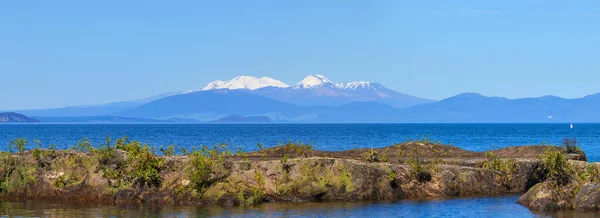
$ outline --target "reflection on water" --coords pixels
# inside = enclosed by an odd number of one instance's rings
[[[409,200],[390,202],[339,202],[317,203],[269,203],[254,207],[248,207],[224,208],[216,206],[201,207],[197,206],[122,206],[74,203],[58,203],[43,201],[26,201],[22,202],[8,201],[0,201],[0,216],[53,217],[206,217],[210,216],[221,217],[357,217],[493,217],[600,217],[598,213],[565,212],[559,213],[533,213],[526,208],[515,203],[519,196],[511,195],[512,196],[472,198],[438,199],[428,200]]]

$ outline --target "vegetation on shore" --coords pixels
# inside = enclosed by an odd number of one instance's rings
[[[83,139],[67,150],[57,150],[55,145],[45,146],[36,139],[31,145],[28,140],[19,138],[11,141],[5,152],[0,152],[0,197],[71,199],[83,201],[103,201],[112,203],[155,202],[178,204],[198,204],[215,203],[229,206],[236,205],[255,205],[267,201],[376,200],[432,196],[455,196],[484,195],[526,191],[533,181],[551,180],[564,186],[574,180],[589,181],[598,181],[598,168],[586,167],[583,172],[569,165],[569,153],[582,153],[577,147],[577,141],[569,141],[569,146],[532,146],[508,148],[485,152],[472,152],[428,140],[411,140],[384,148],[361,149],[333,152],[316,150],[309,144],[292,142],[266,149],[260,143],[254,152],[233,151],[228,145],[202,146],[185,149],[172,145],[157,148],[125,137],[114,140],[107,137],[104,143],[95,146],[87,139]],[[535,170],[535,175],[524,174]],[[537,162],[521,161],[523,158]]]

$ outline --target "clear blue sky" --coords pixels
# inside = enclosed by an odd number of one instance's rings
[[[572,98],[600,92],[600,1],[524,1],[402,1],[398,0],[350,1],[320,1],[276,0],[266,1],[40,1],[15,0],[0,2],[0,109],[24,109],[113,102],[140,98],[171,91],[198,89],[213,80],[230,78],[240,75],[269,76],[293,85],[309,73],[323,74],[335,81],[367,80],[380,82],[391,89],[416,96],[439,99],[465,92],[477,92],[486,95],[516,98],[552,95]]]

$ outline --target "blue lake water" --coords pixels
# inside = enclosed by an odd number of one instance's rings
[[[125,206],[72,203],[63,203],[39,201],[28,201],[22,202],[0,201],[0,216],[13,217],[143,217],[495,217],[499,218],[504,217],[600,217],[600,214],[593,212],[580,212],[570,211],[554,213],[533,212],[522,206],[514,203],[519,198],[518,194],[509,196],[470,198],[431,199],[413,200],[406,200],[390,202],[336,202],[314,203],[267,203],[254,207],[246,207],[224,208],[216,206],[169,206],[129,205]]]
[[[600,137],[600,124],[574,124],[575,129],[570,129],[569,124],[55,124],[13,125],[0,125],[0,145],[3,150],[13,138],[22,137],[30,140],[39,139],[46,145],[52,143],[63,149],[75,144],[79,139],[87,137],[94,143],[99,144],[103,142],[105,136],[117,137],[126,136],[156,146],[172,144],[184,147],[225,143],[249,151],[258,149],[257,144],[261,143],[268,147],[289,141],[297,141],[310,143],[320,150],[341,150],[357,148],[383,147],[410,139],[427,137],[431,140],[454,145],[468,150],[479,151],[517,145],[539,144],[543,142],[549,144],[560,144],[565,137],[575,137],[581,141],[581,147],[586,153],[590,161],[600,161],[600,149],[598,145]],[[385,202],[359,202],[287,204],[265,204],[258,207],[244,208],[198,207],[161,207],[157,208],[79,205],[33,202],[0,202],[0,215],[35,216],[41,214],[55,214],[62,217],[107,216],[117,216],[121,215],[167,217],[205,216],[248,217],[256,216],[317,217],[457,217],[598,217],[597,213],[577,213],[573,212],[544,214],[534,213],[515,203],[519,196],[513,196]]]
[[[181,147],[226,143],[234,147],[239,147],[247,151],[257,150],[257,143],[262,143],[266,148],[290,141],[299,141],[313,144],[318,150],[341,150],[357,148],[368,148],[389,146],[396,142],[403,142],[410,138],[414,139],[427,137],[431,140],[454,145],[468,150],[479,151],[517,145],[539,144],[544,142],[548,144],[560,144],[565,137],[575,137],[581,141],[581,147],[587,153],[589,161],[600,161],[600,124],[574,124],[574,129],[570,129],[569,124],[38,124],[28,125],[0,125],[0,145],[7,144],[14,138],[23,137],[31,140],[39,139],[46,145],[52,143],[63,149],[75,144],[80,139],[87,137],[93,142],[98,144],[103,143],[105,136],[118,137],[126,136],[155,146],[175,144]],[[1,146],[1,150],[7,146]]]

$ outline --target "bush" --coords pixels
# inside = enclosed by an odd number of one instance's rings
[[[26,139],[22,138],[18,138],[14,140],[11,140],[8,148],[9,152],[13,152],[12,148],[16,148],[19,153],[23,153],[25,150],[28,143],[28,142]]]
[[[72,146],[70,149],[73,150],[83,152],[89,151],[93,151],[94,149],[92,145],[92,144],[88,138],[84,138],[84,139],[79,140],[77,145]]]
[[[92,149],[93,153],[99,157],[103,174],[111,187],[117,188],[131,184],[135,187],[159,188],[163,182],[160,176],[161,167],[163,166],[163,160],[159,158],[154,154],[154,150],[146,144],[142,145],[139,141],[131,141],[126,137],[115,140],[115,146],[110,146],[110,141],[107,137],[107,144],[97,149]],[[125,160],[121,160],[116,164],[108,166],[106,164],[113,162],[117,159],[115,149],[124,150],[128,156]]]
[[[570,153],[577,153],[580,151],[581,151],[579,147],[580,143],[576,138],[566,138],[564,139],[563,140],[563,145],[569,154]]]
[[[201,150],[194,150],[188,154],[192,167],[192,171],[190,174],[190,179],[195,190],[200,193],[204,193],[208,187],[221,180],[227,176],[228,172],[224,165],[225,157],[232,154],[226,149],[226,145],[221,145],[221,147],[216,146],[212,149],[208,149],[206,146],[202,146]]]
[[[574,177],[575,172],[571,164],[569,164],[567,159],[561,152],[560,150],[553,148],[549,148],[542,157],[542,161],[543,165],[541,169],[546,175],[546,179],[556,181],[558,185],[565,185],[569,183]]]
[[[159,150],[163,153],[164,156],[172,156],[176,153],[175,152],[176,149],[174,145],[168,145],[166,149],[161,146]],[[182,154],[184,151],[186,150],[182,150]],[[187,153],[186,151],[185,153]]]
[[[157,188],[161,186],[162,179],[160,175],[161,168],[163,164],[163,160],[156,157],[152,151],[151,153],[148,145],[144,145],[138,154],[134,156],[135,160],[133,166],[133,170],[132,174],[134,177],[134,185],[138,187],[155,187]]]
[[[380,159],[377,153],[374,149],[370,149],[370,151],[366,152],[363,153],[362,156],[363,159],[369,162],[380,162]]]

